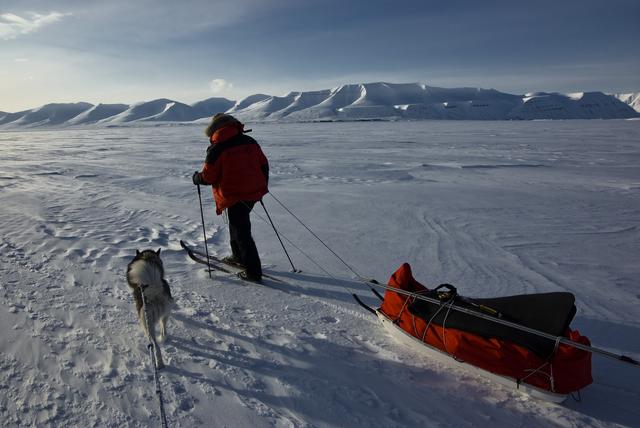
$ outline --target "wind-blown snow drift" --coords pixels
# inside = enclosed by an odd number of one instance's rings
[[[271,197],[276,196],[362,276],[384,280],[404,261],[411,263],[416,278],[430,287],[448,281],[470,297],[489,297],[541,292],[569,291],[576,295],[578,311],[573,325],[600,347],[640,359],[640,267],[637,256],[640,252],[640,121],[524,121],[293,123],[261,123],[252,129],[271,162],[270,194],[264,201],[300,273],[294,273],[261,207],[252,210],[252,231],[266,271],[289,283],[266,286],[245,285],[231,275],[216,274],[210,279],[205,268],[190,261],[179,245],[180,238],[204,250],[202,224],[192,172],[201,165],[208,144],[200,126],[146,128],[142,127],[41,130],[0,132],[0,422],[3,427],[160,427],[159,412],[146,342],[124,274],[137,249],[160,249],[177,307],[169,322],[169,339],[161,346],[167,367],[159,373],[169,427],[333,428],[448,427],[638,427],[640,392],[638,369],[593,356],[593,384],[583,391],[580,403],[568,399],[562,406],[532,399],[461,369],[443,365],[395,342],[350,295],[357,292],[368,305],[380,304],[367,286],[348,278],[351,272]],[[228,228],[213,211],[210,191],[202,192],[210,254],[229,255]]]
[[[492,89],[470,88],[439,88],[417,83],[397,84],[379,82],[373,83],[343,85],[333,89],[307,92],[291,92],[285,96],[253,95],[237,102],[222,98],[212,98],[190,105],[167,99],[158,99],[129,106],[100,104],[96,106],[88,103],[64,104],[50,104],[36,109],[13,113],[0,113],[0,127],[9,128],[48,126],[90,125],[115,126],[135,122],[190,122],[209,117],[218,112],[230,112],[245,121],[327,121],[431,119],[444,120],[522,120],[545,119],[606,119],[639,117],[640,103],[637,93],[608,95],[601,92],[586,92],[567,94],[538,92],[521,95],[508,94]]]

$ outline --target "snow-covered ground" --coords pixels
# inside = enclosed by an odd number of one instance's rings
[[[125,279],[125,270],[136,249],[161,248],[168,278],[179,307],[169,325],[170,340],[162,346],[167,368],[160,373],[170,426],[284,427],[291,426],[390,427],[413,426],[639,426],[640,370],[594,356],[594,384],[583,391],[581,400],[558,405],[538,401],[459,370],[450,370],[398,346],[349,295],[357,290],[370,305],[377,302],[327,250],[319,244],[268,195],[264,202],[283,234],[339,280],[330,277],[289,245],[295,265],[304,272],[293,275],[260,206],[254,210],[254,233],[266,270],[289,281],[273,287],[247,285],[226,275],[211,279],[179,249],[179,239],[203,245],[197,193],[189,177],[201,164],[207,143],[200,126],[171,127],[9,132],[0,133],[0,417],[3,426],[157,426],[159,421],[150,362]],[[382,123],[255,124],[253,134],[271,160],[271,191],[362,275],[385,280],[405,260],[412,264],[416,277],[427,285],[452,282],[467,296],[490,296],[568,289],[577,296],[578,315],[573,324],[598,347],[640,358],[640,121],[437,122]],[[222,217],[214,217],[208,190],[204,198],[211,253],[227,254],[227,230]]]

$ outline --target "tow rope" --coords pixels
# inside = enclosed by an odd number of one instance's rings
[[[147,347],[149,351],[153,370],[156,393],[159,403],[162,427],[167,428],[167,421],[164,406],[161,385],[159,380],[155,350],[156,345],[155,340],[148,336],[149,343]],[[147,331],[149,331],[149,325],[147,313],[146,297],[144,291],[149,285],[140,285],[143,307],[143,312]]]

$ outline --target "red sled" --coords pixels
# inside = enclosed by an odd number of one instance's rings
[[[391,276],[388,286],[427,297],[429,301],[387,289],[382,304],[376,313],[383,326],[397,339],[417,350],[446,363],[460,366],[537,398],[559,403],[565,400],[568,395],[585,387],[592,383],[591,368],[591,353],[557,341],[553,341],[522,330],[491,321],[487,316],[498,318],[528,328],[590,346],[590,341],[576,330],[570,330],[569,325],[576,313],[574,294],[562,292],[522,295],[488,299],[467,298],[458,295],[456,288],[446,283],[431,291],[413,278],[410,265],[405,263]],[[464,312],[453,310],[453,306],[464,308]],[[478,312],[482,317],[473,316],[470,312]]]

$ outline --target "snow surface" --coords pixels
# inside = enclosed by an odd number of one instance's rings
[[[137,249],[161,248],[167,275],[179,308],[169,322],[169,341],[162,346],[167,368],[160,373],[170,426],[285,427],[458,427],[463,426],[532,427],[639,426],[640,370],[594,355],[594,384],[582,391],[582,401],[556,405],[538,401],[475,376],[421,358],[394,342],[350,297],[355,290],[372,306],[377,299],[268,195],[264,201],[280,231],[336,278],[331,278],[289,245],[294,262],[304,273],[293,275],[261,208],[253,210],[253,231],[266,271],[286,279],[288,285],[253,286],[224,275],[210,280],[202,267],[191,262],[179,248],[179,239],[203,245],[197,194],[189,176],[200,167],[207,145],[200,126],[0,132],[0,324],[0,419],[4,426],[159,426],[158,411],[146,343],[134,313],[134,304],[125,280],[125,269]],[[573,325],[600,347],[640,359],[640,264],[640,121],[502,122],[431,122],[279,124],[251,124],[271,163],[271,191],[362,275],[385,280],[403,261],[411,262],[417,279],[431,286],[450,281],[469,297],[566,290],[576,293],[578,312]],[[227,255],[228,233],[222,217],[214,217],[210,193],[203,193],[211,253]]]

